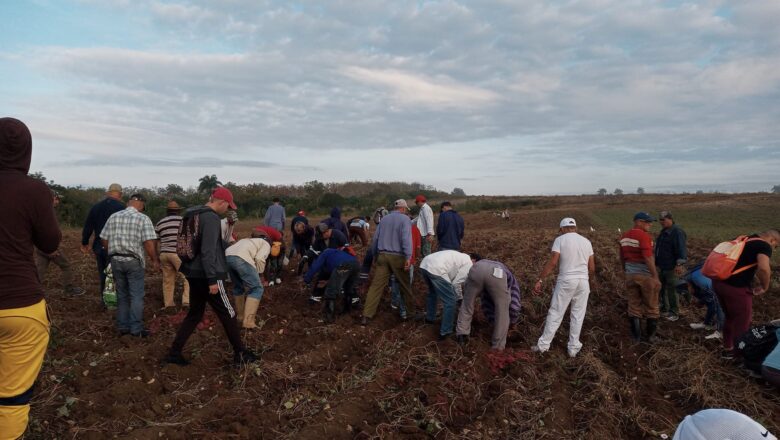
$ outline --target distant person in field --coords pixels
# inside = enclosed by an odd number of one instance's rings
[[[661,211],[658,218],[662,228],[655,242],[655,261],[661,284],[660,299],[660,314],[670,321],[676,321],[679,317],[678,295],[676,289],[678,277],[684,273],[687,260],[687,236],[683,229],[676,225],[670,211]]]
[[[362,217],[358,216],[351,219],[347,222],[350,235],[350,237],[359,239],[362,247],[367,246],[370,242],[368,235],[370,228],[370,217],[368,216]]]
[[[630,329],[633,341],[638,342],[642,340],[641,318],[646,318],[646,324],[645,341],[652,342],[657,329],[657,321],[660,316],[658,297],[660,288],[660,283],[653,253],[652,239],[649,232],[655,219],[645,212],[639,212],[633,217],[634,225],[632,229],[622,234],[620,241],[620,256],[626,275],[626,282],[625,286],[628,300],[628,310]]]
[[[365,326],[376,313],[382,293],[387,287],[392,273],[396,279],[400,284],[401,294],[401,300],[407,311],[413,311],[413,307],[408,271],[411,264],[412,253],[411,222],[406,213],[408,209],[407,201],[400,199],[394,203],[395,210],[382,219],[377,228],[372,240],[372,253],[374,257],[376,266],[375,273],[368,291],[361,324]]]
[[[62,273],[63,290],[65,294],[74,296],[83,294],[85,290],[73,284],[74,277],[72,267],[70,262],[59,248],[53,253],[47,254],[35,248],[35,261],[40,282],[43,283],[46,276],[47,270],[50,263],[57,265],[60,269]],[[56,210],[60,203],[60,195],[52,190],[53,205]]]
[[[45,254],[56,253],[62,236],[54,212],[51,192],[44,182],[28,176],[32,152],[32,139],[28,127],[19,120],[11,118],[0,118],[0,189],[0,247],[0,436],[9,439],[21,438],[26,430],[34,384],[41,368],[49,341],[49,322],[44,295],[38,276],[33,256],[35,247]]]
[[[558,274],[543,332],[536,345],[532,347],[533,351],[543,353],[548,351],[555,335],[562,321],[567,308],[571,305],[570,314],[569,339],[567,349],[569,357],[576,357],[582,347],[580,340],[580,335],[586,312],[590,289],[589,280],[594,280],[595,270],[595,263],[592,245],[589,240],[577,233],[577,227],[575,219],[567,217],[561,220],[559,226],[561,234],[554,240],[551,251],[551,256],[542,271],[533,289],[533,295],[541,294],[543,280],[559,265]]]
[[[446,201],[441,204],[441,211],[438,219],[438,223],[436,229],[436,234],[438,238],[438,250],[451,250],[460,251],[461,247],[461,242],[464,236],[465,224],[463,219],[453,208],[451,202]]]
[[[677,286],[677,290],[687,294],[691,294],[699,301],[706,306],[706,313],[702,321],[689,324],[692,329],[697,330],[714,330],[714,332],[706,336],[705,339],[722,339],[722,335],[724,319],[724,315],[718,299],[713,289],[711,279],[703,275],[702,270],[703,262],[696,265],[684,274],[680,279]]]
[[[421,252],[421,257],[424,258],[432,252],[432,244],[435,238],[434,219],[432,208],[427,203],[427,198],[423,195],[418,195],[415,199],[415,203],[419,208],[419,212],[416,223],[422,237]]]
[[[374,213],[372,219],[375,225],[378,225],[383,217],[389,214],[389,211],[383,206],[378,208],[377,208]]]
[[[158,272],[160,268],[157,252],[157,241],[158,237],[151,219],[143,213],[146,201],[142,194],[132,194],[126,209],[112,215],[107,221],[100,234],[103,246],[107,251],[115,283],[117,296],[117,328],[120,335],[128,334],[138,337],[149,337],[149,332],[144,328],[143,314],[145,287],[145,270],[146,266],[144,252],[151,259],[153,272]]]
[[[746,243],[734,269],[735,274],[723,281],[717,280],[712,280],[713,288],[722,306],[725,317],[723,332],[723,358],[730,358],[734,356],[734,340],[749,329],[752,321],[752,309],[753,297],[764,294],[769,288],[771,276],[771,266],[770,261],[773,251],[780,243],[780,232],[773,228],[756,235],[751,235]]]
[[[189,363],[183,356],[182,351],[188,339],[203,317],[207,302],[218,317],[233,348],[235,364],[251,363],[257,360],[255,354],[244,347],[236,319],[236,313],[227,295],[224,285],[228,270],[225,252],[227,245],[222,239],[219,216],[227,214],[228,209],[236,209],[232,194],[227,188],[219,187],[213,191],[207,204],[190,208],[183,214],[183,222],[189,222],[191,217],[199,215],[199,221],[197,246],[194,259],[182,263],[181,269],[190,285],[190,308],[178,331],[168,354],[165,358],[166,362],[185,366]]]
[[[122,201],[122,186],[116,183],[112,183],[108,188],[104,199],[92,206],[89,212],[82,231],[81,251],[85,254],[92,253],[96,259],[100,283],[100,289],[99,294],[102,303],[105,284],[106,275],[105,271],[108,264],[108,257],[99,237],[102,230],[109,217],[113,214],[125,209],[125,205]],[[94,239],[90,250],[89,241],[94,233]]]
[[[308,218],[306,216],[305,211],[300,210],[291,222],[292,245],[289,251],[288,258],[291,259],[297,253],[301,259],[305,254],[306,250],[311,246],[314,236],[314,229],[309,224]]]
[[[233,283],[233,291],[238,323],[244,328],[257,328],[255,317],[264,291],[260,276],[266,270],[266,262],[271,252],[271,240],[263,230],[254,229],[250,238],[245,238],[238,241],[226,250],[226,260],[230,277]]]
[[[285,220],[285,208],[281,205],[281,201],[278,197],[274,197],[272,201],[273,203],[268,208],[265,215],[264,220],[264,224],[271,227],[275,228],[278,232],[283,232],[284,228]]]
[[[186,308],[189,304],[189,286],[185,278],[179,271],[182,262],[176,252],[178,230],[182,223],[181,208],[176,201],[172,200],[167,203],[166,210],[166,216],[159,220],[155,227],[160,242],[160,253],[159,258],[163,276],[163,292],[164,308],[175,308],[174,296],[177,279],[181,279],[183,287],[182,298],[182,306]]]
[[[456,306],[457,300],[463,297],[462,290],[473,263],[469,255],[455,250],[443,250],[431,254],[424,258],[420,265],[420,271],[428,289],[426,305],[425,323],[434,324],[436,320],[437,307],[440,300],[442,304],[442,314],[439,332],[439,340],[444,340],[455,332],[455,321],[457,313]]]
[[[495,350],[504,350],[510,325],[519,321],[521,304],[520,287],[518,281],[509,269],[502,263],[481,258],[478,254],[470,254],[473,264],[469,271],[464,289],[463,301],[458,314],[456,331],[458,344],[466,344],[471,330],[471,325],[474,312],[474,304],[477,296],[481,296],[481,304],[483,312],[488,321],[493,323],[493,331],[491,341],[491,347]]]
[[[340,207],[335,207],[331,210],[329,218],[324,219],[319,223],[324,223],[328,225],[330,229],[336,230],[340,232],[347,238],[349,243],[350,235],[348,228],[345,224],[341,219],[342,214]]]
[[[304,281],[308,286],[314,281],[326,284],[321,288],[325,300],[324,305],[324,316],[326,322],[333,322],[336,314],[336,300],[343,291],[343,313],[348,313],[352,305],[352,299],[357,297],[355,290],[359,278],[360,266],[352,250],[348,247],[325,249],[308,270],[304,277]]]

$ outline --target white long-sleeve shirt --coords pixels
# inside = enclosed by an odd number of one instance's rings
[[[419,214],[417,218],[417,226],[419,230],[422,237],[429,235],[433,236],[435,235],[434,224],[434,218],[432,210],[430,206],[425,202],[420,208]]]
[[[459,297],[461,296],[462,286],[466,280],[473,263],[469,255],[455,250],[443,250],[431,254],[425,257],[420,264],[420,268],[425,270],[432,275],[440,277],[452,284]]]
[[[234,244],[227,248],[225,252],[226,256],[237,256],[243,260],[257,268],[258,273],[264,273],[266,262],[271,250],[271,247],[266,240],[259,238],[246,238],[238,241]]]

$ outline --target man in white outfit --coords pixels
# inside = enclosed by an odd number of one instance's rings
[[[567,308],[571,302],[570,321],[570,332],[568,346],[568,353],[570,357],[575,357],[583,346],[579,339],[590,291],[589,277],[592,281],[595,271],[595,266],[593,250],[590,241],[577,233],[576,220],[566,217],[560,223],[561,234],[556,238],[552,246],[552,253],[550,259],[544,267],[540,276],[533,290],[534,296],[541,293],[543,279],[551,273],[560,262],[560,267],[543,333],[539,339],[536,346],[532,347],[533,351],[542,353],[548,351],[557,330],[561,323]]]

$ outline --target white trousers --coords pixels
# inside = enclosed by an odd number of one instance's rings
[[[568,348],[570,354],[577,354],[583,346],[579,339],[586,311],[588,298],[590,292],[588,279],[571,279],[556,282],[543,333],[538,341],[539,351],[547,351],[562,321],[567,308],[571,303],[570,320],[570,330]]]

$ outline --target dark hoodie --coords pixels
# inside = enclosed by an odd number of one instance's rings
[[[188,262],[182,262],[180,270],[187,278],[200,279],[206,279],[209,285],[216,284],[218,280],[227,280],[227,266],[225,253],[226,245],[222,239],[221,232],[221,221],[219,215],[208,206],[202,205],[188,208],[183,215],[183,221],[187,221],[188,217],[199,215],[200,249],[193,260]]]
[[[0,279],[0,309],[11,309],[25,307],[36,304],[44,299],[33,257],[33,248],[36,247],[44,253],[51,253],[57,250],[61,239],[61,233],[54,213],[52,193],[45,183],[27,176],[31,160],[32,144],[30,132],[23,122],[11,118],[0,118],[0,207]]]
[[[337,207],[332,209],[330,213],[330,217],[325,219],[320,223],[326,223],[332,229],[337,230],[344,234],[345,237],[349,238],[349,232],[347,227],[341,220],[341,213],[340,208]]]

